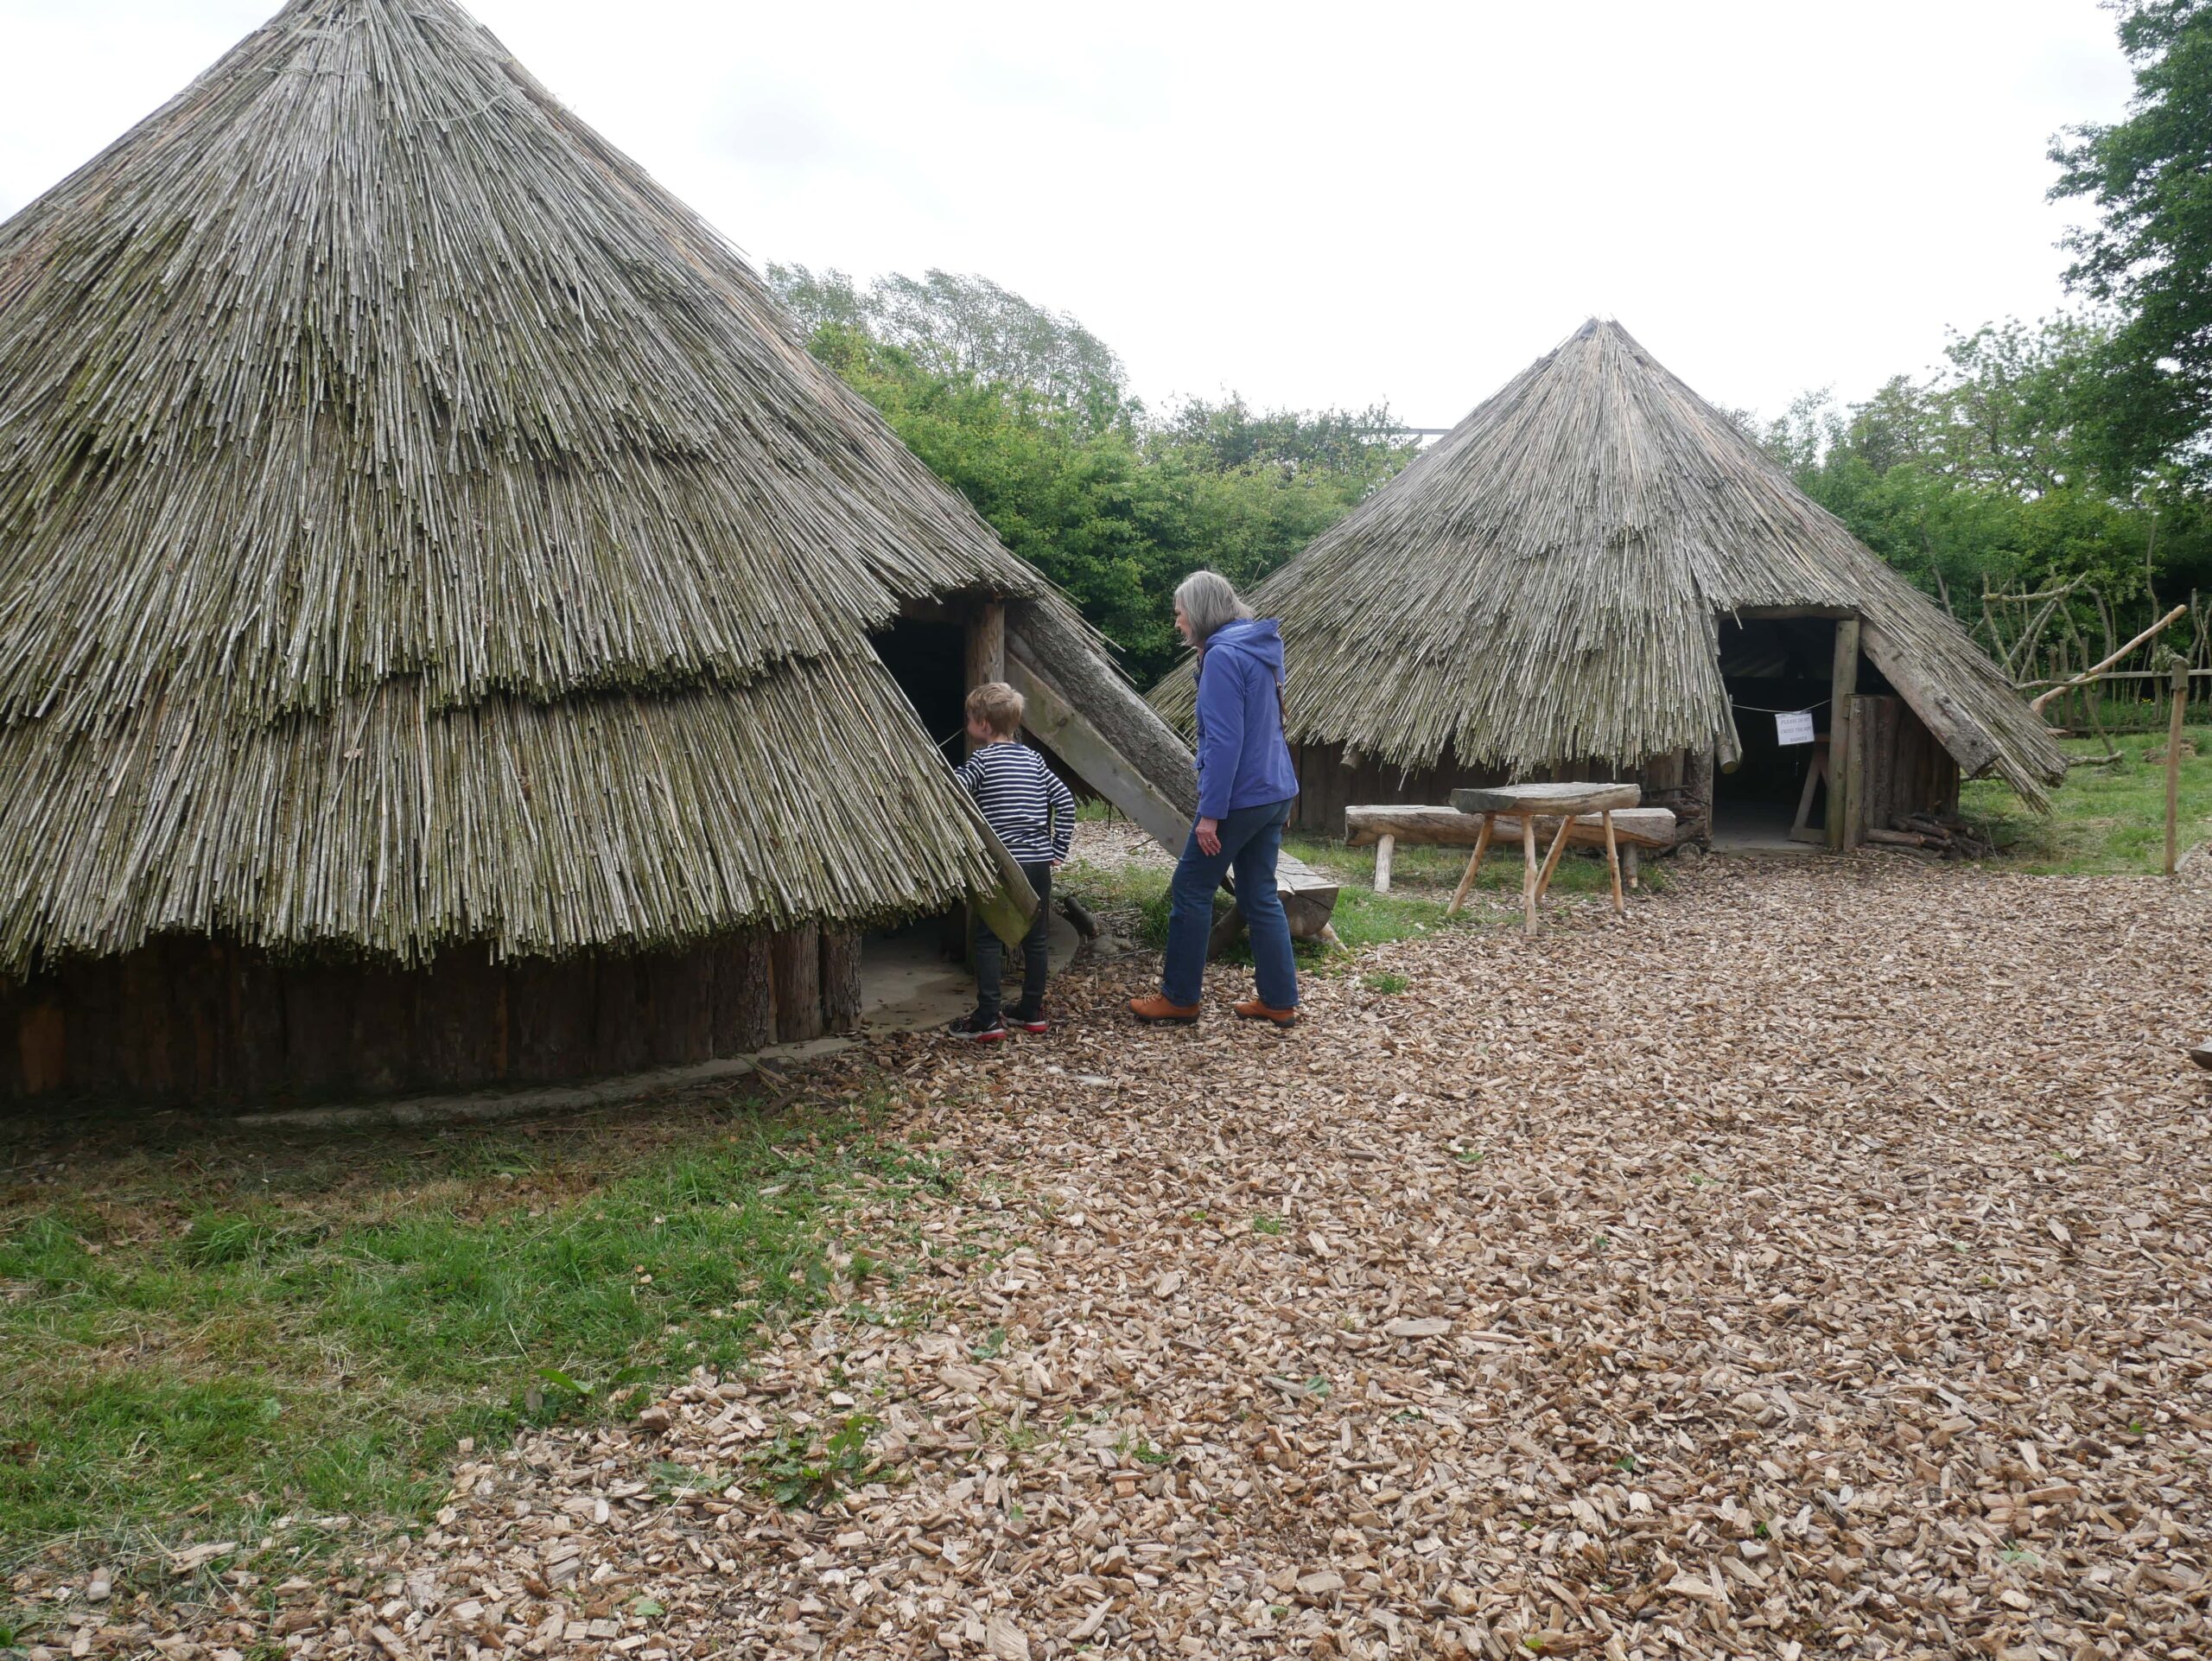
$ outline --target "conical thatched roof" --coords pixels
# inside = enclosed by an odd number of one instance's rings
[[[296,0],[164,108],[0,229],[0,975],[71,951],[118,951],[162,931],[219,932],[270,948],[327,945],[414,960],[462,938],[510,953],[672,945],[747,922],[870,916],[938,904],[993,871],[957,788],[866,638],[907,599],[975,589],[1034,596],[1045,584],[804,348],[756,277],[722,239],[552,99],[450,0]]]
[[[1618,324],[1594,320],[1485,402],[1383,489],[1310,545],[1251,596],[1257,610],[1281,619],[1288,646],[1287,702],[1294,741],[1331,743],[1415,768],[1434,763],[1449,746],[1462,764],[1523,769],[1587,760],[1631,767],[1656,754],[1717,743],[1733,754],[1736,736],[1717,658],[1717,619],[1743,608],[1839,608],[1860,615],[1891,679],[1910,671],[1909,698],[1934,715],[1968,773],[1993,768],[2032,803],[2064,774],[2056,747],[1996,669],[1948,616],[1808,498],[1726,418],[1661,366]],[[1187,722],[1192,689],[1187,665],[1154,693],[1163,713]]]

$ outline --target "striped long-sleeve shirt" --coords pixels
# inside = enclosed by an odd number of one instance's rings
[[[1065,859],[1071,846],[1076,807],[1071,792],[1034,751],[1017,741],[1002,741],[981,747],[955,773],[976,804],[987,821],[1016,861],[1033,863]]]

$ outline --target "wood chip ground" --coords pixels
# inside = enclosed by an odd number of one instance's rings
[[[1287,1036],[1224,1018],[1236,977],[1216,976],[1199,1028],[1136,1032],[1116,1014],[1147,961],[1124,958],[1060,983],[1057,1032],[982,1055],[906,1038],[836,1066],[887,1069],[905,1101],[899,1124],[961,1175],[957,1198],[863,1206],[840,1246],[912,1270],[852,1283],[836,1314],[779,1338],[748,1378],[695,1378],[628,1428],[548,1434],[465,1459],[433,1529],[381,1551],[366,1579],[269,1585],[234,1574],[228,1599],[126,1629],[79,1597],[67,1653],[327,1658],[1310,1656],[2195,1657],[2210,1653],[2212,1091],[2181,1042],[2208,1027],[2212,947],[2204,887],[2117,879],[2022,879],[1870,857],[1707,864],[1611,923],[1599,907],[1563,907],[1534,941],[1505,929],[1421,939],[1370,953],[1410,990],[1378,996],[1355,975],[1308,981],[1306,1024]],[[871,1421],[856,1484],[821,1510],[777,1505],[753,1486],[764,1448],[831,1434],[858,1414]]]

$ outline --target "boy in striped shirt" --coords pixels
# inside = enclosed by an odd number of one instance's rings
[[[951,1036],[969,1041],[997,1041],[1006,1038],[1008,1023],[1033,1034],[1048,1030],[1042,1006],[1048,971],[1048,926],[1052,874],[1071,851],[1075,813],[1072,794],[1037,754],[1018,741],[1025,705],[1020,694],[1005,683],[991,682],[975,688],[966,699],[967,732],[979,747],[955,774],[1029,880],[1039,903],[1024,945],[1024,995],[1011,1011],[1001,1011],[1003,943],[978,919],[972,921],[972,953],[977,983],[977,1009],[949,1028]]]

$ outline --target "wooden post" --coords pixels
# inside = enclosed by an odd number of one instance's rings
[[[1613,901],[1618,914],[1625,917],[1625,907],[1619,852],[1614,831],[1611,811],[1608,809],[1603,815],[1605,840],[1606,857],[1611,876]]]
[[[1851,701],[1848,754],[1840,770],[1835,767],[1832,745],[1831,777],[1840,779],[1843,805],[1847,810],[1842,845],[1846,850],[1859,848],[1865,828],[1858,811],[1865,795],[1867,768],[1867,746],[1870,699],[1854,697]]]
[[[2170,876],[2176,874],[2180,753],[2189,693],[2188,660],[2179,652],[2169,652],[2171,702],[2166,754],[2165,826],[2164,874]]]
[[[1481,816],[1481,822],[1475,845],[1464,874],[1447,907],[1447,917],[1455,914],[1464,904],[1476,880],[1480,863],[1488,850],[1494,824],[1494,815],[1485,813]]]
[[[825,1031],[843,1034],[858,1030],[862,996],[861,977],[862,958],[861,933],[855,929],[824,927],[820,935],[821,962],[819,979]]]
[[[1522,837],[1524,856],[1523,897],[1524,901],[1524,936],[1533,937],[1536,931],[1537,857],[1535,827],[1535,814],[1524,811],[1522,815]]]
[[[964,688],[970,691],[982,684],[1006,679],[1006,616],[1004,602],[988,600],[972,606],[966,621],[964,659]],[[964,741],[965,752],[971,754],[976,747],[972,738]]]
[[[1394,836],[1386,834],[1377,842],[1374,889],[1376,894],[1386,894],[1390,892],[1392,862],[1395,839]]]
[[[1573,814],[1562,815],[1552,844],[1545,858],[1538,875],[1534,903],[1540,902],[1547,892],[1573,828]],[[1534,815],[1525,815],[1529,818],[1533,820]]]
[[[1856,618],[1840,619],[1835,627],[1831,683],[1830,740],[1827,753],[1827,781],[1828,796],[1826,824],[1827,846],[1838,851],[1847,847],[1847,828],[1860,807],[1844,758],[1850,756],[1854,697],[1860,646],[1860,623]]]

